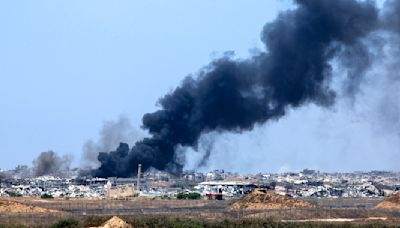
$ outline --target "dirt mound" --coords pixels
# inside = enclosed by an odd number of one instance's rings
[[[48,209],[35,206],[31,206],[23,204],[17,202],[1,200],[0,203],[0,212],[1,214],[24,213],[36,213],[40,214],[45,213],[62,213],[62,212],[55,210]]]
[[[387,209],[400,209],[400,192],[397,192],[397,193],[393,195],[377,205],[376,208]]]
[[[255,189],[255,190],[231,206],[232,209],[274,209],[297,208],[315,208],[316,206],[308,202],[301,200],[288,196],[284,196],[263,190]]]
[[[133,227],[120,218],[116,216],[113,216],[111,219],[104,223],[101,227],[104,228],[131,228]]]

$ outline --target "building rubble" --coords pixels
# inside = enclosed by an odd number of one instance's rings
[[[215,194],[220,194],[226,197],[238,197],[246,194],[256,187],[266,188],[279,194],[305,198],[376,197],[390,196],[395,192],[400,190],[400,173],[381,171],[342,173],[326,173],[307,169],[297,173],[264,173],[249,175],[241,175],[221,170],[216,170],[208,173],[188,172],[179,175],[175,175],[155,170],[144,173],[140,181],[140,189],[136,189],[137,178],[100,178],[72,176],[68,177],[45,176],[39,177],[24,177],[5,170],[0,172],[0,196],[11,197],[41,197],[45,195],[56,198],[116,198],[120,195],[125,197],[130,196],[140,196],[168,198],[173,198],[180,192],[197,192],[204,196]]]

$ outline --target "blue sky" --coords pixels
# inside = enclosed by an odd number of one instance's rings
[[[99,129],[104,121],[116,119],[120,114],[128,115],[135,126],[139,126],[142,114],[155,110],[155,105],[158,98],[178,85],[181,79],[189,73],[194,73],[213,58],[228,50],[234,50],[238,56],[247,56],[249,49],[261,47],[259,36],[263,24],[276,16],[278,9],[286,7],[289,3],[280,1],[239,1],[234,4],[230,1],[106,1],[99,0],[84,1],[4,1],[0,2],[0,105],[0,152],[8,158],[0,160],[0,167],[10,168],[18,164],[30,164],[33,158],[42,151],[52,149],[62,153],[73,153],[76,159],[80,157],[82,145],[87,139],[96,137]]]
[[[253,49],[263,49],[259,36],[263,25],[276,17],[278,11],[291,7],[290,1],[283,0],[269,1],[181,1],[139,1],[71,0],[67,1],[40,0],[36,1],[0,1],[0,154],[0,168],[12,168],[18,164],[30,164],[40,152],[52,149],[62,154],[72,154],[75,158],[75,164],[79,163],[83,144],[89,139],[96,139],[104,121],[115,120],[122,114],[129,117],[133,125],[139,129],[143,113],[155,111],[158,98],[175,88],[185,76],[196,71],[226,51],[234,51],[238,57],[245,58]],[[232,134],[215,136],[217,141],[213,160],[208,168],[221,168],[243,171],[242,163],[253,171],[274,171],[307,168],[314,168],[326,170],[392,169],[396,166],[398,139],[393,134],[376,139],[376,131],[369,126],[369,119],[355,117],[349,120],[346,111],[331,112],[315,107],[305,107],[278,122],[259,127],[254,131],[240,136]],[[356,161],[367,149],[370,153],[380,148],[387,154],[386,158],[373,157],[367,161]],[[332,119],[328,127],[340,126],[337,131],[320,132],[327,116]],[[359,130],[364,132],[350,141],[348,135]],[[227,154],[239,159],[220,163]],[[282,137],[293,137],[292,144],[287,146]],[[322,149],[330,150],[327,156],[318,156]],[[310,120],[306,125],[302,121],[304,116]],[[302,132],[300,139],[294,131]]]

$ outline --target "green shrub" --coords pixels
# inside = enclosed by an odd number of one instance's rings
[[[201,194],[200,194],[196,192],[184,193],[186,192],[182,192],[177,194],[177,199],[187,199],[196,200],[201,198]]]
[[[23,228],[28,227],[23,225],[17,224],[10,224],[4,225],[6,224],[0,224],[0,228]]]
[[[41,198],[44,199],[50,199],[55,198],[50,194],[45,193],[41,195]]]
[[[49,227],[54,228],[76,228],[80,227],[79,225],[79,221],[72,219],[63,219],[65,220],[61,220]]]
[[[181,192],[177,194],[177,199],[187,199],[187,193]]]
[[[138,216],[132,215],[120,216],[125,221],[130,224],[134,224],[134,227],[162,227],[181,228],[188,227],[195,228],[199,227],[218,228],[239,228],[243,227],[266,228],[327,228],[359,228],[392,227],[382,223],[359,223],[361,224],[353,223],[343,223],[335,224],[337,223],[299,222],[283,222],[269,218],[265,219],[227,219],[229,218],[212,220],[201,218],[192,218],[169,216],[147,215],[142,215]],[[90,216],[83,219],[81,226],[84,227],[98,227],[110,218],[109,216]]]
[[[7,194],[11,197],[22,197],[22,194],[15,192],[7,192]]]
[[[201,198],[201,194],[200,194],[196,192],[190,192],[192,193],[188,193],[188,199],[196,200]]]

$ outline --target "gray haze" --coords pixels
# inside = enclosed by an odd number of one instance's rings
[[[352,10],[345,5],[357,2],[349,0],[296,0],[304,6],[295,14],[285,11],[275,22],[265,19],[268,29],[262,32],[268,50],[262,49],[250,56],[268,55],[279,56],[287,52],[288,56],[299,56],[291,66],[310,66],[311,71],[323,67],[323,74],[304,74],[308,76],[316,75],[315,79],[322,79],[321,89],[329,92],[316,95],[328,95],[327,105],[321,106],[319,96],[285,105],[280,119],[270,119],[265,123],[259,121],[244,131],[202,131],[194,146],[183,143],[178,144],[170,157],[184,165],[183,169],[193,169],[206,170],[218,168],[241,172],[286,171],[313,168],[328,171],[345,171],[378,169],[399,170],[400,140],[400,65],[399,61],[400,1],[390,0],[386,2],[383,10],[362,14],[363,10]],[[112,24],[113,18],[109,18],[109,30],[116,32],[116,38],[127,37],[128,42],[111,39],[107,42],[91,42],[100,38],[110,38],[104,33],[104,24],[93,21],[102,33],[88,32],[92,37],[82,37],[76,34],[85,34],[95,27],[87,23],[87,18],[94,19],[93,15],[86,11],[80,15],[56,13],[63,16],[57,20],[42,20],[58,23],[60,19],[67,21],[44,29],[39,26],[26,29],[13,25],[19,31],[33,31],[19,36],[32,38],[29,46],[25,45],[25,39],[9,38],[4,43],[6,68],[2,92],[7,91],[3,97],[4,104],[2,142],[12,142],[2,146],[5,151],[14,150],[15,139],[26,138],[26,143],[13,153],[16,158],[23,159],[29,144],[29,151],[43,151],[31,147],[35,146],[80,152],[80,146],[71,150],[65,142],[81,142],[80,134],[89,128],[88,120],[98,123],[130,108],[130,117],[138,119],[142,113],[153,112],[154,100],[164,92],[158,84],[178,85],[177,78],[198,68],[197,64],[206,64],[207,60],[190,65],[189,59],[196,59],[196,53],[206,50],[213,43],[210,37],[217,37],[224,41],[217,46],[229,51],[245,43],[241,36],[249,33],[247,29],[257,21],[264,23],[264,19],[248,20],[256,11],[237,7],[239,12],[245,11],[249,14],[237,21],[231,18],[231,24],[225,22],[219,27],[213,27],[218,17],[209,17],[199,20],[207,26],[193,26],[192,21],[188,20],[185,27],[176,27],[177,23],[160,24],[156,16],[149,16],[146,20],[129,20],[133,14],[128,9],[126,16]],[[88,141],[83,146],[83,162],[85,166],[98,167],[97,153],[114,151],[120,142],[126,142],[132,147],[138,138],[126,117],[115,121],[106,122],[98,137]],[[339,32],[333,32],[333,42],[315,37],[315,45],[307,45],[314,34],[325,37],[327,28],[338,28],[327,24],[304,26],[313,22],[314,14],[325,13],[336,21],[346,18],[330,7],[340,2],[344,10],[359,13],[364,17],[372,17],[371,23],[366,20],[345,21]],[[60,156],[46,152],[35,161],[42,168],[34,168],[41,173],[52,173],[55,167],[44,165]],[[128,39],[127,32],[134,21],[141,21],[146,30],[161,31],[160,34],[138,32]],[[199,114],[206,118],[212,110],[224,120],[231,113],[243,112],[219,112],[221,102]],[[76,19],[76,24],[70,24],[71,32],[54,35],[54,28],[60,28],[72,18]],[[322,66],[313,58],[304,58],[306,54],[319,53],[317,47],[323,42]],[[274,71],[268,79],[278,84],[299,74],[289,72],[288,77],[278,77]],[[146,34],[141,39],[145,52],[138,52],[139,47],[130,47],[141,34]],[[26,20],[22,14],[10,13],[4,21]],[[258,98],[260,87],[249,87],[245,94]],[[319,87],[309,82],[299,84],[315,93]],[[238,34],[223,37],[217,32],[226,33],[225,24]],[[172,66],[177,61],[178,74],[168,72],[164,66]],[[98,50],[108,51],[95,56],[112,57],[99,61],[92,60]],[[220,63],[246,63],[235,58],[227,58]],[[189,11],[183,7],[181,12],[188,12],[186,19],[204,10]],[[215,13],[222,18],[227,18],[224,12],[235,12],[228,5],[225,11]],[[274,62],[273,66],[288,63],[287,58],[272,58],[280,60]],[[97,93],[95,103],[87,91],[113,91]],[[325,10],[315,10],[312,5],[326,3]],[[65,114],[70,110],[84,110],[78,115]],[[255,9],[263,9],[265,15],[273,15],[266,6]],[[41,127],[41,134],[25,133]],[[182,48],[190,51],[181,53],[181,58],[174,56]],[[14,34],[15,30],[5,27],[6,34]],[[49,34],[36,36],[37,32],[47,30]],[[189,93],[207,91],[188,88]],[[15,104],[29,103],[20,110]],[[18,67],[22,63],[31,63],[30,67]],[[181,14],[173,13],[163,18],[170,18]],[[303,15],[310,15],[304,20],[296,20]],[[144,69],[134,74],[129,69]],[[176,114],[175,117],[200,116]],[[40,21],[35,21],[35,25],[48,25]],[[292,85],[296,88],[301,87],[296,80]],[[71,99],[70,90],[74,90],[75,99]],[[7,163],[14,164],[11,154]],[[38,15],[49,16],[38,9]],[[94,78],[84,77],[89,71]],[[287,87],[273,86],[279,91]],[[27,130],[21,132],[19,126],[25,126]],[[146,24],[150,19],[155,21],[153,25]],[[26,6],[31,11],[37,5]],[[358,38],[354,40],[348,38],[355,34]],[[337,42],[346,44],[343,50]],[[207,99],[196,99],[195,105],[202,101]],[[19,115],[29,113],[29,119]],[[145,83],[132,82],[138,78]],[[87,111],[88,103],[95,104]],[[224,96],[210,96],[206,98],[220,98]],[[278,34],[283,34],[282,39],[276,39]],[[321,29],[326,32],[315,31],[311,28]],[[20,41],[13,45],[7,41]],[[373,1],[356,1],[361,4]],[[349,26],[348,22],[355,23],[355,27]],[[76,88],[74,84],[87,85]],[[65,37],[65,43],[57,39]],[[50,90],[55,96],[47,96]],[[226,101],[234,101],[231,95]],[[246,101],[237,104],[252,104]],[[60,126],[54,131],[55,123]],[[71,37],[75,44],[71,47]],[[292,47],[302,47],[297,51]],[[174,47],[167,50],[161,47]],[[162,8],[159,13],[167,12]],[[190,126],[187,130],[197,129]],[[69,69],[81,69],[76,72]],[[76,75],[73,81],[70,75]],[[77,126],[83,126],[80,132]],[[147,57],[150,61],[142,62]],[[9,15],[20,15],[14,18]],[[164,127],[160,133],[166,132]]]
[[[89,167],[96,168],[99,164],[97,157],[100,152],[110,151],[115,148],[122,142],[127,143],[131,145],[143,137],[144,133],[137,129],[133,127],[128,117],[122,115],[115,121],[105,121],[99,133],[98,140],[89,139],[83,146],[82,162],[84,167]]]
[[[357,45],[343,52],[329,63],[333,68],[334,80],[330,86],[337,95],[335,104],[328,108],[310,104],[295,110],[291,109],[286,116],[277,121],[273,121],[255,128],[254,131],[241,134],[228,133],[220,135],[214,135],[215,142],[208,163],[199,169],[204,171],[219,168],[245,173],[253,173],[265,171],[272,172],[297,171],[306,168],[312,168],[331,172],[381,169],[400,171],[400,165],[400,26],[400,1],[390,0],[384,4],[379,16],[381,28],[363,39],[361,46]],[[187,147],[186,165],[184,169],[197,169],[202,160],[202,156]],[[209,154],[209,150],[201,150],[202,154]],[[205,140],[205,145],[210,145],[209,140]]]
[[[39,176],[50,175],[63,176],[64,173],[69,170],[72,158],[71,157],[67,155],[61,156],[59,155],[55,152],[51,150],[49,151],[40,153],[40,154],[33,162],[33,168],[32,168],[34,177],[35,176]]]
[[[264,125],[259,125],[252,131],[241,134],[229,133],[219,135],[211,134],[215,141],[208,162],[205,166],[200,166],[202,159],[202,154],[206,154],[210,151],[200,149],[198,153],[189,148],[185,149],[189,152],[185,158],[187,170],[198,169],[204,171],[216,169],[224,169],[242,173],[298,171],[307,168],[311,168],[329,172],[367,170],[390,170],[399,171],[400,155],[400,72],[399,46],[396,46],[398,38],[396,34],[385,33],[380,37],[383,41],[391,38],[392,42],[386,42],[375,51],[380,52],[375,57],[363,79],[357,80],[357,84],[351,87],[353,96],[349,96],[349,89],[341,86],[347,75],[341,66],[333,60],[333,74],[337,75],[337,80],[332,83],[332,87],[337,95],[337,101],[334,106],[327,108],[312,104],[290,111],[287,115],[277,121],[273,121]],[[199,142],[210,146],[209,135]],[[281,140],[284,135],[285,140]]]
[[[136,174],[130,165],[140,163],[144,171],[150,167],[175,173],[179,173],[186,164],[177,160],[177,147],[188,147],[197,150],[203,136],[214,132],[222,134],[245,133],[252,130],[258,125],[268,124],[286,116],[290,110],[313,104],[330,109],[336,102],[337,93],[330,88],[332,80],[336,80],[338,76],[332,72],[333,66],[332,61],[336,60],[344,69],[347,81],[343,83],[346,93],[356,96],[360,83],[374,59],[375,44],[368,40],[380,27],[379,11],[373,1],[337,0],[295,0],[296,8],[281,12],[274,21],[265,23],[260,38],[265,45],[261,52],[246,59],[236,59],[230,51],[221,58],[213,60],[196,74],[186,77],[176,88],[159,99],[159,109],[153,112],[144,114],[142,120],[142,127],[149,132],[149,136],[138,142],[131,148],[125,144],[108,153],[100,153],[98,159],[101,163],[100,167],[93,171],[93,175],[101,177],[114,176],[128,177]],[[212,160],[213,153],[206,149],[199,166],[203,165],[208,158]],[[293,143],[284,136],[284,143]]]

